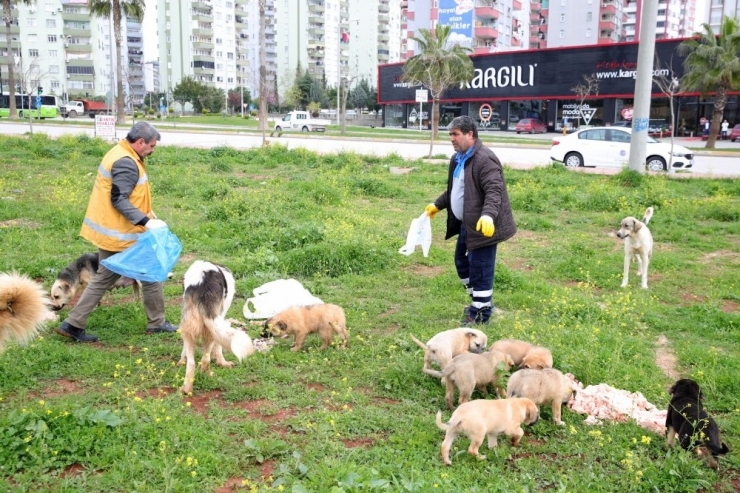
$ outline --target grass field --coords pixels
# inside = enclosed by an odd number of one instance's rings
[[[505,170],[519,233],[499,248],[493,300],[504,313],[485,329],[490,341],[513,336],[551,348],[557,369],[572,373],[586,385],[603,383],[644,394],[649,401],[665,409],[671,380],[656,362],[656,350],[675,356],[674,372],[697,380],[732,452],[722,461],[719,473],[708,469],[691,454],[666,448],[663,437],[630,423],[583,424],[584,416],[563,410],[564,428],[554,425],[548,408],[515,449],[503,439],[483,462],[467,455],[467,439],[455,441],[451,467],[443,466],[438,449],[443,437],[433,421],[438,408],[448,420],[442,385],[421,372],[423,354],[408,335],[426,340],[439,331],[457,327],[466,299],[452,265],[454,242],[443,240],[444,212],[433,221],[434,240],[429,257],[398,255],[410,223],[445,187],[446,166],[348,154],[321,156],[302,150],[289,151],[274,144],[258,150],[158,148],[148,161],[155,209],[185,246],[173,279],[165,284],[168,320],[179,322],[183,273],[195,258],[226,264],[236,276],[238,293],[228,315],[243,322],[242,305],[255,287],[278,278],[297,278],[316,296],[346,308],[351,347],[321,351],[315,336],[296,354],[286,340],[230,369],[215,368],[213,377],[197,373],[194,396],[179,395],[185,369],[177,365],[182,345],[178,334],[144,335],[145,313],[129,291],[110,292],[89,319],[88,330],[101,338],[96,345],[73,344],[53,333],[54,323],[31,345],[8,347],[0,357],[0,491],[92,492],[235,491],[350,492],[368,491],[521,492],[728,492],[740,489],[740,386],[736,377],[740,369],[740,180],[674,179],[623,172],[616,176],[586,175],[555,167],[527,171]],[[0,271],[18,270],[50,287],[60,269],[93,247],[78,236],[96,169],[109,144],[83,136],[53,140],[38,134],[30,138],[0,136]],[[625,215],[639,216],[651,204],[657,210],[650,225],[656,244],[650,271],[650,290],[641,290],[633,269],[629,288],[620,289],[623,249],[614,232]],[[390,174],[389,167],[414,167],[410,174]],[[246,324],[251,337],[258,337],[262,327]]]

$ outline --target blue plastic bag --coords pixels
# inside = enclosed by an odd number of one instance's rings
[[[136,243],[125,250],[102,260],[102,264],[111,271],[124,276],[141,281],[150,282],[162,282],[166,280],[169,274],[178,261],[182,248],[180,240],[166,226],[146,231],[139,236]]]

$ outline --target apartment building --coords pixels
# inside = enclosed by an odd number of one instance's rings
[[[697,17],[701,18],[703,23],[704,22],[710,25],[715,32],[717,33],[724,17],[736,17],[740,18],[740,0],[706,0],[708,4],[705,17],[702,13],[697,13]]]
[[[531,9],[532,17],[535,22],[531,29],[540,38],[539,42],[532,43],[532,48],[557,47],[612,44],[625,40],[625,22],[627,18],[624,9],[629,0],[580,0],[576,6],[576,0],[550,0],[549,2],[533,3]],[[534,17],[537,12],[538,18]]]
[[[657,39],[670,39],[688,37],[692,35],[698,28],[697,22],[701,22],[701,16],[697,12],[697,0],[659,0],[655,31]],[[624,11],[627,17],[625,23],[625,41],[639,41],[640,23],[640,13],[642,9],[643,0],[632,0],[625,6]]]
[[[16,3],[11,6],[11,38],[7,39],[5,31],[0,34],[0,79],[3,92],[8,91],[7,66],[9,62],[15,65],[16,92],[34,92],[39,85],[45,94],[64,97],[106,96],[112,101],[111,88],[115,82],[111,61],[114,47],[110,20],[91,17],[85,0],[45,0],[30,4]]]

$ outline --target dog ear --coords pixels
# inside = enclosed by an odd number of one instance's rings
[[[633,228],[632,226],[633,231],[637,232],[639,230],[644,226],[644,224],[637,220],[633,220],[632,222],[633,224]]]
[[[285,322],[281,321],[279,321],[276,325],[279,329],[281,332],[285,332],[287,329],[287,325]]]

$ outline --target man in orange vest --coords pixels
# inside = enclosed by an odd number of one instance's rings
[[[150,188],[147,171],[144,161],[154,150],[162,135],[148,122],[137,122],[119,143],[104,156],[99,166],[80,235],[98,247],[99,261],[124,250],[136,242],[139,235],[148,229],[166,227],[165,222],[156,218],[152,211]],[[99,263],[98,270],[83,292],[77,304],[55,331],[78,342],[97,342],[97,337],[85,332],[88,317],[106,292],[121,277]],[[175,332],[177,328],[164,319],[165,311],[163,285],[159,282],[142,282],[143,299],[147,318],[146,333]]]

